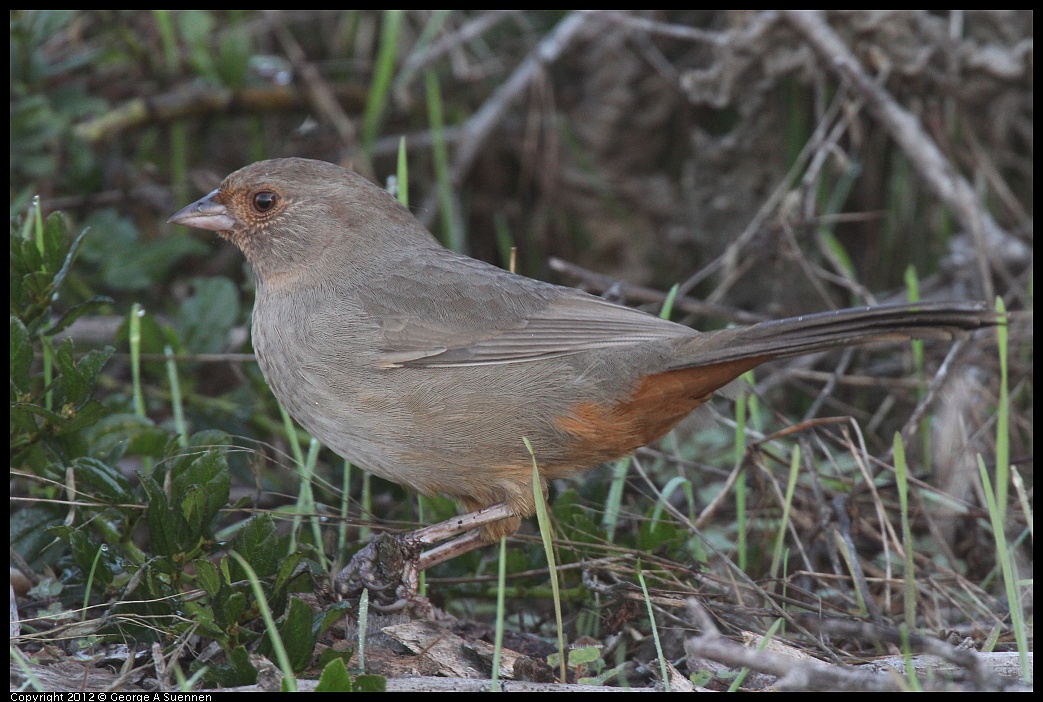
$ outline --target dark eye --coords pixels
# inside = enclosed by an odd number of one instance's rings
[[[252,205],[255,210],[260,213],[266,213],[272,210],[278,204],[278,195],[274,192],[265,190],[257,192],[253,197],[252,201]]]

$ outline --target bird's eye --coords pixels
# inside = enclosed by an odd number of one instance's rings
[[[252,199],[252,208],[259,213],[266,213],[272,210],[278,204],[278,195],[274,192],[265,190],[255,193]]]

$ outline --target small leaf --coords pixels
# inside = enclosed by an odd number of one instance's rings
[[[93,568],[96,587],[103,590],[112,582],[113,574],[109,567],[114,564],[104,545],[93,540],[82,530],[68,528],[59,530],[70,545],[73,557],[82,574],[85,582]],[[98,562],[97,567],[94,566],[96,558]],[[99,559],[99,550],[101,555]]]
[[[257,681],[257,672],[251,664],[249,654],[244,646],[235,646],[228,655],[228,663],[214,666],[210,670],[210,674],[220,687],[236,687],[246,685],[254,685]]]
[[[220,591],[222,586],[221,578],[217,566],[205,559],[198,559],[192,562],[196,573],[198,585],[210,595],[215,598]]]
[[[59,414],[39,405],[28,403],[13,403],[11,406],[12,413],[19,411],[28,412],[41,418],[51,425],[60,426],[65,423],[65,418]]]
[[[354,681],[353,688],[354,692],[386,692],[387,679],[384,676],[371,674],[361,674],[356,677]]]
[[[76,365],[73,355],[73,343],[71,339],[67,338],[54,349],[54,364],[59,376],[56,383],[56,388],[61,390],[61,398],[60,403],[67,403],[76,406],[86,401],[89,393],[89,386],[83,373]]]
[[[238,623],[240,618],[247,608],[247,599],[245,594],[241,592],[229,590],[229,595],[219,606],[215,607],[215,612],[218,620],[221,624],[223,628],[227,628]]]
[[[324,633],[327,629],[344,616],[345,611],[353,609],[352,604],[346,600],[334,604],[326,609],[319,623],[316,635],[318,636]],[[334,649],[327,649],[324,654],[331,652]],[[351,658],[350,650],[347,655],[347,659]],[[320,658],[320,666],[325,662]]]
[[[90,494],[92,498],[115,504],[136,502],[138,496],[134,494],[129,481],[119,470],[95,458],[82,456],[73,460],[72,464],[77,482],[77,488],[81,492]]]
[[[314,692],[351,692],[355,690],[351,677],[346,667],[345,663],[342,659],[338,658],[329,662],[323,669],[318,683]]]
[[[76,409],[74,415],[59,429],[55,433],[55,437],[67,437],[75,435],[93,426],[109,413],[109,408],[95,400],[91,399]]]
[[[150,476],[140,475],[141,484],[147,494],[148,502],[146,509],[146,521],[153,550],[160,555],[169,558],[174,556],[182,550],[183,538],[187,530],[180,514],[174,510],[170,509],[162,486]]]
[[[567,536],[568,541],[579,543],[593,543],[601,538],[600,534],[601,530],[591,518],[591,510],[582,504],[578,492],[574,489],[570,488],[562,491],[554,501],[553,510],[555,517]]]
[[[114,452],[119,458],[126,454],[151,456],[157,458],[163,456],[163,449],[169,438],[168,431],[154,425],[151,419],[128,413],[118,413],[109,415],[101,419],[91,428],[87,438],[96,454],[101,455]]]
[[[63,525],[64,513],[55,509],[53,505],[30,507],[13,512],[10,518],[10,548],[30,562],[39,557],[40,553],[54,544],[55,532],[51,529],[70,528]]]
[[[575,666],[588,664],[598,660],[601,656],[601,649],[596,646],[583,646],[569,651],[568,656],[568,662],[570,666]]]
[[[664,549],[671,549],[679,547],[684,541],[685,532],[672,523],[661,519],[654,522],[649,519],[641,524],[639,531],[637,548],[644,552],[660,551]]]
[[[290,599],[289,608],[282,622],[278,624],[277,629],[290,661],[291,666],[294,672],[299,672],[308,667],[312,660],[315,644],[315,637],[313,631],[313,614],[311,609],[302,599],[294,597]],[[260,649],[261,653],[272,658],[274,652],[270,639],[266,638]]]
[[[60,268],[55,274],[52,283],[52,288],[56,290],[61,285],[72,266],[73,262],[77,256],[80,248],[91,228],[86,226],[65,250],[65,257]]]
[[[189,232],[177,232],[152,240],[144,240],[136,226],[131,219],[121,216],[112,208],[94,211],[86,220],[91,230],[105,232],[104,236],[89,236],[83,243],[81,256],[82,260],[97,267],[100,271],[104,285],[113,290],[143,290],[152,287],[156,281],[164,278],[169,270],[186,256],[204,256],[211,249],[203,242],[195,240]]]
[[[207,517],[207,497],[206,490],[202,485],[193,484],[186,489],[180,503],[181,515],[188,530],[186,537],[187,543],[194,543],[210,533],[209,525],[210,521]]]
[[[12,389],[22,394],[28,394],[31,388],[30,369],[34,355],[33,350],[26,327],[18,318],[12,315],[10,319],[10,381],[12,385]]]
[[[233,539],[232,546],[253,568],[259,578],[269,577],[275,573],[279,565],[278,537],[272,517],[268,513],[252,517]],[[246,577],[236,562],[231,565],[234,580],[240,580]]]
[[[191,620],[193,625],[201,628],[194,633],[210,637],[223,642],[226,638],[224,630],[216,623],[214,609],[212,603],[193,601],[187,601],[182,604],[186,618]]]
[[[198,491],[194,499],[196,507],[191,509],[192,519],[197,519],[201,527],[208,533],[211,525],[218,513],[228,502],[231,478],[223,449],[209,451],[190,463],[188,470],[174,480],[176,494],[188,496],[190,491]]]
[[[43,229],[43,267],[50,273],[57,274],[62,268],[69,251],[69,246],[67,240],[67,229],[64,217],[60,212],[53,212],[46,219]]]
[[[96,312],[106,306],[113,303],[112,298],[101,296],[95,296],[66,310],[61,317],[54,322],[42,332],[46,336],[53,336],[64,330],[69,326],[77,319],[84,315]]]
[[[239,315],[239,296],[234,284],[227,278],[219,277],[195,278],[192,282],[194,294],[182,303],[178,316],[178,323],[184,343],[188,350],[195,353],[214,353],[224,350],[228,330],[237,322]]]
[[[30,239],[25,239],[18,242],[16,257],[18,267],[24,276],[34,272],[39,272],[42,267],[43,260],[34,240]],[[46,280],[51,280],[51,276],[47,276]]]
[[[273,587],[273,592],[279,592],[285,589],[289,583],[301,574],[308,575],[307,572],[298,573],[297,569],[304,557],[303,552],[297,551],[281,559],[277,575]]]
[[[88,400],[93,394],[101,369],[115,351],[111,346],[100,350],[93,349],[84,354],[75,364],[76,370],[81,380],[85,384],[82,397],[74,403],[79,406]]]
[[[350,662],[354,651],[353,647],[349,646],[343,650],[340,650],[330,647],[323,649],[319,656],[316,666],[320,668],[325,668],[331,661],[340,660],[346,665]]]

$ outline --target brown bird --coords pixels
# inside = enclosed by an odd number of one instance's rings
[[[252,340],[262,372],[280,402],[309,432],[340,455],[375,474],[426,495],[446,494],[472,510],[494,507],[475,518],[454,520],[460,529],[481,524],[481,531],[464,538],[472,545],[515,532],[522,517],[533,515],[532,459],[522,440],[530,440],[543,481],[559,478],[627,454],[662,436],[725,384],[770,359],[874,341],[944,336],[997,323],[994,315],[977,304],[943,303],[906,304],[841,310],[704,333],[576,290],[523,277],[446,249],[392,196],[357,174],[325,162],[290,158],[258,162],[229,175],[218,189],[173,215],[170,222],[216,231],[244,251],[257,277]]]

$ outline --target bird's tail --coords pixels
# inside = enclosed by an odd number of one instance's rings
[[[939,303],[909,303],[845,309],[764,322],[749,326],[708,332],[682,342],[677,355],[678,361],[670,370],[731,363],[748,359],[759,359],[757,363],[774,358],[812,353],[830,349],[880,341],[901,341],[918,338],[937,338],[950,339],[980,328],[1002,324],[1001,317],[979,303]]]

